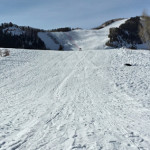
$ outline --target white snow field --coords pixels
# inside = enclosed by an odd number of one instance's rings
[[[102,50],[96,51],[92,50],[86,51],[66,51],[62,52],[56,51],[41,51],[14,49],[10,49],[10,56],[0,58],[0,150],[88,150],[150,150],[150,60],[150,52],[142,50],[133,51],[126,49]],[[125,63],[130,63],[134,66],[124,66]]]

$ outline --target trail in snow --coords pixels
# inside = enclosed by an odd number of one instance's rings
[[[132,78],[138,72],[142,71],[141,76],[145,75],[144,84],[149,86],[150,70],[149,63],[147,59],[150,55],[148,52],[136,51],[133,57],[137,66],[132,68],[128,68],[123,65],[126,62],[131,60],[128,56],[128,51],[120,50],[83,51],[65,52],[28,51],[20,50],[12,50],[10,57],[0,59],[1,66],[0,87],[1,102],[0,113],[0,150],[13,150],[17,149],[22,150],[62,150],[78,149],[97,150],[101,149],[108,150],[123,150],[127,149],[134,150],[148,150],[150,147],[150,114],[149,107],[144,99],[149,99],[149,89],[140,91],[144,93],[137,95],[139,89],[130,88],[128,90],[125,85],[133,81],[142,81],[136,76]],[[142,59],[146,66],[139,66],[138,59]],[[130,91],[134,90],[131,96]],[[128,70],[128,75],[124,73]]]

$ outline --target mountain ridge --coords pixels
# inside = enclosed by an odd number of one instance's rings
[[[97,49],[109,48],[113,47],[117,48],[124,47],[137,49],[142,47],[138,46],[140,45],[136,46],[138,44],[143,44],[141,40],[140,41],[140,37],[136,38],[138,36],[138,28],[136,28],[136,33],[133,38],[133,34],[131,30],[127,31],[120,30],[120,26],[127,26],[128,24],[128,29],[132,28],[133,23],[134,24],[137,26],[140,24],[137,20],[138,17],[132,17],[134,18],[126,19],[122,18],[114,19],[107,21],[101,25],[95,28],[93,28],[89,30],[78,28],[73,28],[67,27],[49,30],[46,30],[34,28],[27,26],[28,27],[22,26],[18,26],[12,23],[7,23],[1,24],[0,29],[0,47],[9,48],[16,48],[33,49],[54,50],[67,50],[92,49],[99,50]],[[130,36],[124,35],[128,32]],[[118,39],[122,36],[122,40]],[[86,42],[90,42],[90,44],[86,44]],[[89,45],[86,48],[85,45]],[[133,22],[131,23],[129,25],[129,22]],[[107,29],[107,33],[106,35],[106,31]],[[129,40],[126,39],[129,38]]]

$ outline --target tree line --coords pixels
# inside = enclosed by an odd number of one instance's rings
[[[39,38],[37,34],[38,34],[39,31],[43,31],[42,30],[36,29],[29,27],[18,27],[18,26],[11,23],[3,23],[5,24],[1,24],[0,29],[0,47],[9,48],[16,48],[33,49],[46,49],[44,42]],[[22,34],[18,35],[13,35],[11,34],[13,33],[9,32],[3,30],[10,27],[14,27],[19,28],[23,31],[25,31]]]

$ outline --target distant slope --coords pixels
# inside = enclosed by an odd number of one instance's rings
[[[139,36],[139,32],[140,18],[138,17],[132,17],[134,18],[126,19],[121,19],[123,18],[115,19],[106,22],[100,26],[94,29],[89,30],[81,29],[72,29],[68,27],[64,28],[60,28],[46,31],[47,30],[34,29],[36,28],[18,26],[11,23],[7,24],[2,24],[0,27],[0,47],[15,48],[36,49],[59,50],[96,50],[112,48],[113,47],[118,48],[125,47],[135,49],[141,49],[139,48],[147,49],[147,48],[146,44],[142,42]]]
[[[126,18],[118,18],[116,19],[112,19],[105,22],[101,25],[95,28],[92,29],[98,30],[103,28],[117,21],[119,21],[124,19]]]
[[[40,33],[38,34],[42,41],[45,43],[46,47],[54,50],[57,50],[60,45],[62,45],[65,51],[66,50],[79,50],[80,48],[83,50],[91,50],[91,49],[95,50],[102,49],[106,48],[105,43],[109,40],[108,36],[109,32],[109,29],[113,27],[118,27],[126,21],[126,19],[124,19],[115,22],[107,26],[100,30],[73,30],[69,32],[54,32]],[[54,40],[54,39],[58,42],[53,42]],[[50,35],[52,36],[49,36]]]
[[[59,49],[59,44],[57,41],[56,43],[54,39],[51,35],[50,37],[50,33],[46,32],[38,32],[38,36],[44,43],[46,47],[46,49],[50,49],[57,50]]]

